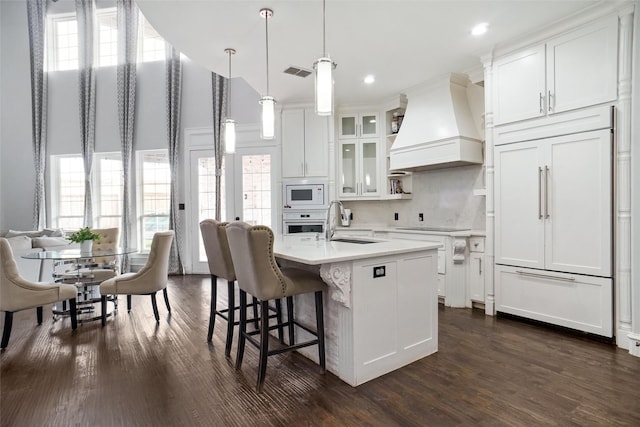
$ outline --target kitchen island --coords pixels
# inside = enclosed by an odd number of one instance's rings
[[[317,271],[328,285],[328,298],[325,297],[325,332],[327,369],[352,386],[356,386],[436,352],[438,348],[437,287],[437,249],[442,245],[434,242],[372,239],[365,239],[351,238],[346,241],[334,241],[316,240],[315,235],[298,235],[276,236],[273,250],[280,264]],[[295,315],[298,320],[310,324],[314,324],[313,298],[303,294],[296,299]],[[317,351],[306,348],[299,351],[317,362]]]

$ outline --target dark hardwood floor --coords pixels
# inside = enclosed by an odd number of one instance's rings
[[[225,321],[216,322],[213,346],[207,346],[209,276],[172,277],[169,289],[173,312],[169,317],[160,298],[161,323],[156,327],[149,297],[133,297],[133,311],[127,315],[124,297],[120,297],[120,312],[102,328],[99,321],[80,325],[72,334],[69,318],[54,323],[48,314],[42,326],[37,326],[35,309],[19,312],[14,316],[14,330],[8,347],[0,356],[0,418],[2,426],[353,426],[443,426],[458,425],[489,426],[572,425],[579,426],[640,425],[640,360],[612,345],[504,318],[486,317],[478,310],[440,308],[439,353],[353,389],[330,373],[321,376],[316,365],[296,353],[270,357],[263,394],[255,394],[257,351],[248,345],[242,370],[235,371],[232,360],[224,358]],[[219,294],[225,294],[225,286],[220,282]]]

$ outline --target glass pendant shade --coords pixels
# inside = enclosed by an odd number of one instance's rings
[[[333,78],[332,73],[335,66],[329,57],[323,57],[318,59],[314,65],[315,71],[315,86],[316,114],[323,116],[332,114],[333,106]]]
[[[229,154],[235,152],[236,139],[235,122],[234,120],[227,118],[224,123],[224,134],[225,148],[225,152]]]
[[[261,138],[267,140],[274,139],[275,135],[275,104],[276,102],[274,98],[270,96],[263,96],[260,101],[262,108],[262,119],[261,134]]]

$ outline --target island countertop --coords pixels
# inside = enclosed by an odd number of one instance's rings
[[[274,242],[274,253],[276,257],[311,265],[316,265],[384,256],[415,252],[439,248],[443,245],[437,242],[400,240],[389,240],[374,238],[349,238],[353,240],[373,241],[375,243],[363,243],[365,244],[335,241],[316,240],[315,235],[276,235]]]

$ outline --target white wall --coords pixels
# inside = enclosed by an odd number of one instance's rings
[[[0,128],[0,229],[31,229],[32,217],[35,175],[34,171],[31,129],[31,103],[30,72],[26,1],[4,1],[0,2],[1,35],[0,66],[1,109]],[[151,63],[139,63],[137,74],[137,101],[134,150],[167,148],[165,93],[165,62],[159,61]],[[78,103],[78,79],[76,71],[49,72],[48,144],[47,156],[81,152],[80,141]],[[187,59],[183,62],[182,128],[211,127],[213,120],[211,72]],[[116,73],[115,66],[97,69],[96,152],[120,151],[117,109]],[[231,116],[240,124],[254,124],[260,121],[259,96],[242,78],[233,78],[231,84]],[[60,1],[50,8],[57,12],[67,10],[74,2]],[[180,199],[184,201],[183,171],[177,171]]]

